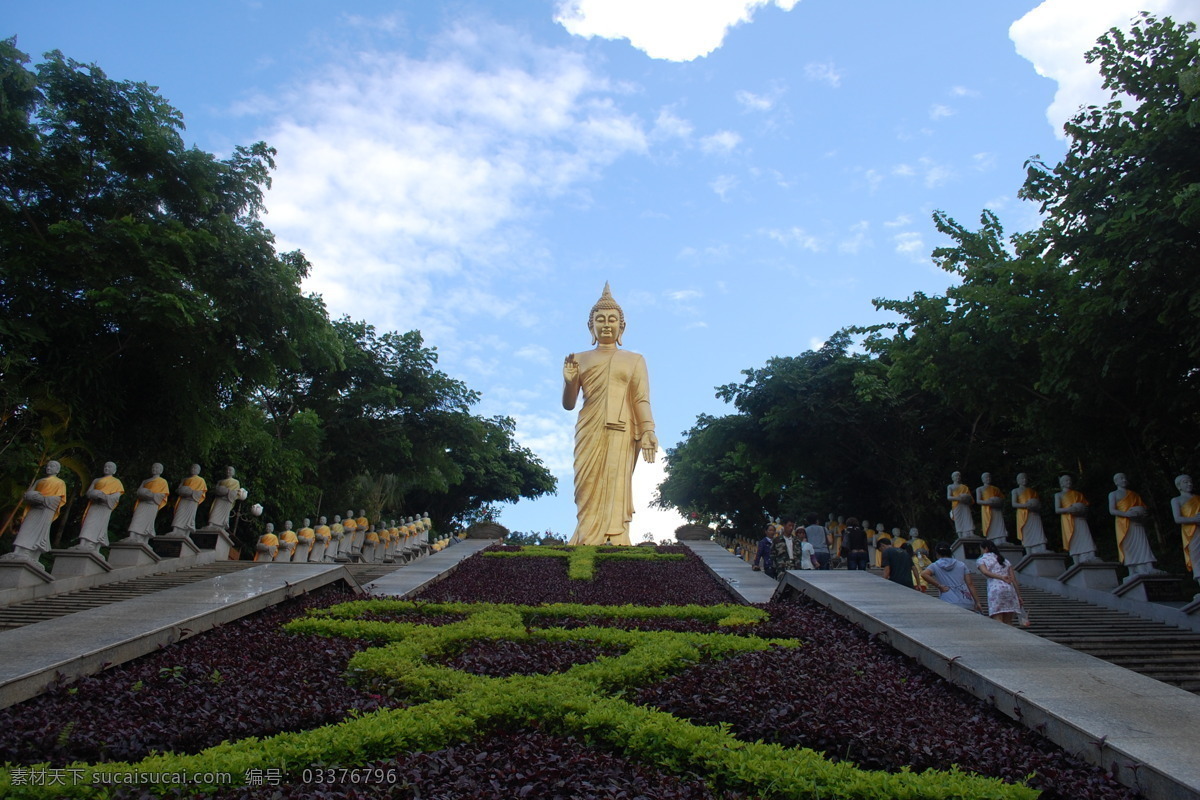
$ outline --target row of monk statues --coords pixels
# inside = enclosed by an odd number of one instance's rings
[[[170,535],[187,537],[196,531],[196,519],[201,504],[211,497],[207,518],[208,529],[228,532],[231,512],[237,502],[247,499],[248,495],[237,480],[232,466],[226,468],[224,477],[210,489],[200,474],[200,465],[192,465],[190,474],[177,486]],[[24,493],[25,512],[16,536],[13,552],[1,557],[6,560],[21,560],[33,562],[50,549],[50,525],[57,519],[66,503],[66,484],[59,476],[61,464],[50,460],[45,467],[45,475]],[[78,543],[71,549],[93,552],[109,545],[109,525],[111,515],[126,491],[122,481],[116,477],[117,466],[111,461],[103,465],[102,475],[93,480],[85,492],[87,506],[83,516]],[[155,462],[150,469],[150,476],[137,487],[132,513],[124,541],[145,544],[156,535],[156,521],[161,509],[167,505],[170,494],[169,484],[162,476],[163,465]]]
[[[399,522],[395,520],[378,524],[371,523],[362,509],[357,516],[349,509],[344,517],[335,514],[331,525],[325,516],[320,516],[314,529],[309,518],[303,519],[300,530],[293,530],[292,520],[285,521],[283,532],[276,533],[274,523],[267,523],[265,532],[256,543],[255,561],[304,563],[361,561],[391,563],[397,560],[406,562],[430,550],[440,550],[444,540],[429,544],[428,533],[432,526],[428,513],[421,517],[410,516]]]
[[[1003,513],[1005,502],[1004,493],[993,484],[991,473],[982,473],[980,486],[972,490],[962,482],[962,472],[954,471],[946,488],[946,498],[950,505],[950,515],[958,538],[979,536],[997,543],[1008,543],[1008,531]],[[1108,494],[1108,512],[1113,518],[1119,560],[1132,575],[1162,574],[1155,567],[1157,559],[1150,545],[1144,522],[1148,512],[1144,499],[1131,488],[1124,472],[1113,475],[1114,490]],[[1074,487],[1071,475],[1064,474],[1059,477],[1059,491],[1054,495],[1053,509],[1059,520],[1063,546],[1075,564],[1097,561],[1096,544],[1087,519],[1090,504],[1084,494]],[[1025,473],[1016,475],[1017,486],[1009,493],[1009,503],[1016,511],[1014,534],[1029,554],[1049,552],[1041,516],[1042,502],[1036,489],[1032,488]],[[1200,537],[1195,535],[1200,519],[1200,496],[1194,495],[1192,479],[1187,475],[1180,475],[1174,480],[1178,495],[1170,501],[1174,520],[1181,528],[1181,540],[1186,565],[1196,579],[1200,580]],[[972,509],[979,507],[978,522]]]

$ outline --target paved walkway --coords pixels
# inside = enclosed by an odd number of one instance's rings
[[[731,590],[746,603],[752,604],[769,602],[778,587],[778,582],[760,571],[754,571],[751,565],[713,541],[685,541],[680,543],[689,548],[701,558],[705,565],[718,579],[726,583]]]
[[[889,641],[897,649],[980,698],[994,702],[1001,711],[1042,732],[1065,749],[1106,768],[1117,767],[1117,777],[1154,800],[1200,799],[1200,763],[1196,732],[1200,727],[1200,698],[1194,694],[881,579],[872,573],[840,571],[787,572],[784,591],[801,593]]]
[[[270,563],[188,584],[0,632],[0,709],[37,695],[59,676],[73,678],[97,672],[112,664],[122,663],[179,640],[266,608],[285,599],[341,580],[358,587],[344,567],[334,564]]]
[[[463,560],[493,544],[497,540],[483,540],[468,539],[406,565],[365,585],[364,589],[373,595],[406,596],[441,578],[447,574]]]

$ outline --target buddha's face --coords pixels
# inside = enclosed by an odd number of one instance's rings
[[[1191,477],[1187,475],[1182,475],[1177,478],[1176,483],[1178,489],[1183,493],[1189,494],[1193,492],[1193,482]]]
[[[1072,488],[1072,478],[1068,475],[1062,475],[1059,479],[1059,484],[1061,489],[1068,490]]]
[[[983,473],[981,477],[983,485],[987,486],[991,484],[991,473]]]
[[[1027,486],[1028,482],[1027,475],[1024,473],[1019,473],[1016,477],[1017,485],[1023,488]]]
[[[951,476],[952,482],[956,484],[961,482],[961,473],[957,471],[954,471]]]
[[[105,462],[103,469],[103,474],[110,476],[116,473],[116,466],[114,462]]]
[[[1123,473],[1116,473],[1113,478],[1115,486],[1119,489],[1125,489],[1128,484],[1127,476]]]
[[[151,475],[156,477],[160,475],[163,471],[163,465],[160,463],[153,463],[150,469]]]
[[[614,310],[597,309],[591,319],[592,332],[599,344],[615,344],[621,332],[619,311]]]

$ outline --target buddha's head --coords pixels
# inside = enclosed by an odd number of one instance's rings
[[[621,344],[622,336],[626,325],[623,311],[611,294],[609,285],[606,281],[604,289],[600,298],[593,306],[589,315],[588,328],[592,335],[592,344]]]

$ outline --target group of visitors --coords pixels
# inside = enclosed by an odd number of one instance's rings
[[[934,549],[936,560],[930,558],[929,546],[913,528],[906,539],[897,528],[888,537],[882,525],[870,533],[856,517],[848,517],[839,538],[826,526],[820,524],[816,514],[806,516],[804,526],[798,526],[793,517],[769,523],[753,551],[752,569],[776,577],[789,570],[831,570],[835,552],[842,558],[848,570],[867,570],[873,551],[884,578],[909,588],[925,591],[928,586],[935,586],[942,600],[983,614],[983,605],[974,588],[966,564],[953,557],[950,544],[938,543]],[[987,580],[987,614],[1010,625],[1017,616],[1027,625],[1015,571],[994,542],[982,542],[983,555],[977,560],[977,569]],[[735,551],[749,559],[750,548],[739,547]]]

